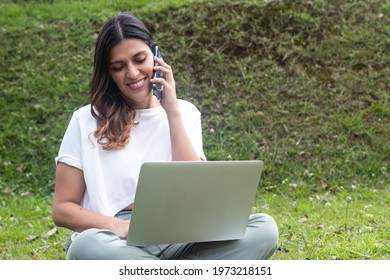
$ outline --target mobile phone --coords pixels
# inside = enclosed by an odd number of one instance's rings
[[[161,99],[163,88],[162,84],[154,83],[152,85],[153,89],[153,93],[159,101]],[[152,50],[154,57],[162,58],[161,54],[160,49],[157,45],[153,45],[152,48]],[[154,71],[153,74],[153,78],[163,78],[163,72],[159,71]],[[154,66],[158,66],[158,64],[154,59]]]

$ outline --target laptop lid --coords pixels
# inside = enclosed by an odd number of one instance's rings
[[[182,243],[240,239],[244,235],[250,213],[255,197],[263,166],[263,161],[208,161],[204,162],[149,162],[142,165],[139,178],[127,240],[127,245],[136,245]]]

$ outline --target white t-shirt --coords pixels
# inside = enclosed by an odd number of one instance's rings
[[[97,127],[97,122],[91,114],[91,105],[87,105],[74,112],[72,118],[64,135],[56,162],[62,162],[75,167],[83,171],[86,189],[81,205],[86,208],[104,215],[112,216],[133,202],[141,165],[145,162],[166,161],[172,161],[169,127],[165,110],[160,106],[154,108],[138,110],[135,121],[140,123],[131,129],[130,136],[130,143],[123,149],[115,151],[107,151],[102,149],[93,134]],[[201,114],[193,104],[183,100],[178,100],[179,107],[187,134],[199,157],[205,159],[202,143]]]

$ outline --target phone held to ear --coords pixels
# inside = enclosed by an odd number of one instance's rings
[[[162,84],[154,83],[152,85],[153,89],[153,93],[159,101],[161,99],[163,88]],[[152,48],[152,50],[154,57],[162,58],[160,50],[158,46],[156,45],[155,44]],[[163,72],[159,71],[154,71],[153,74],[153,79],[156,78],[163,78]],[[154,66],[158,66],[158,64],[154,59]]]

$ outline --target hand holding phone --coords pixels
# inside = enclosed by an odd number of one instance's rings
[[[152,85],[153,89],[153,93],[159,101],[161,99],[163,89],[163,87],[161,84],[153,83]],[[152,48],[152,50],[154,57],[162,58],[160,50],[158,46],[156,45],[155,44]],[[163,78],[163,72],[159,71],[155,71],[154,70],[152,79],[157,78]],[[158,64],[154,59],[154,66],[158,66]]]

